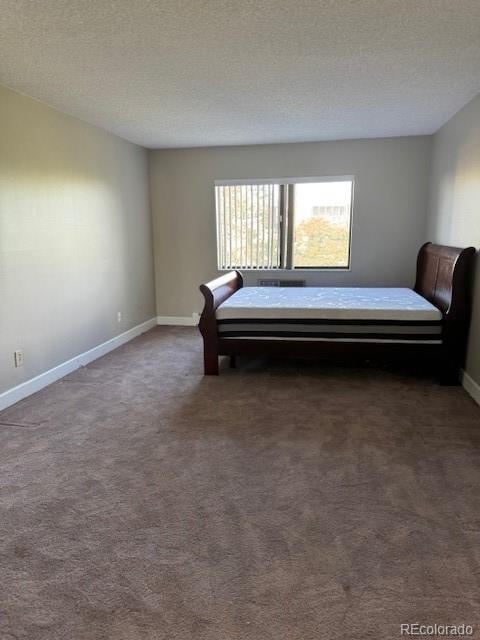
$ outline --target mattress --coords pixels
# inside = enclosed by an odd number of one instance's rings
[[[412,290],[407,288],[287,287],[243,287],[236,292],[216,309],[219,337],[226,338],[320,340],[376,342],[396,342],[437,344],[442,342],[442,314],[437,308]]]

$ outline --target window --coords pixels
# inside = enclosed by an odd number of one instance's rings
[[[217,229],[217,253],[219,269],[273,269],[348,268],[350,260],[351,219],[353,188],[353,177],[327,178],[233,182],[217,182],[215,186]]]

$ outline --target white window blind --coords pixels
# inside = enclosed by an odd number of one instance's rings
[[[217,237],[218,265],[219,269],[241,268],[246,269],[275,269],[281,267],[281,229],[280,206],[280,184],[267,183],[265,184],[224,184],[215,186],[217,222]]]

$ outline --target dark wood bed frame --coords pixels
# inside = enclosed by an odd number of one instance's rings
[[[204,341],[204,375],[218,375],[218,357],[224,355],[231,356],[230,365],[234,367],[236,355],[243,355],[316,358],[329,361],[368,358],[397,359],[421,364],[428,363],[435,366],[441,382],[448,384],[458,383],[460,368],[463,362],[470,314],[469,293],[470,286],[469,277],[472,259],[476,250],[472,247],[464,249],[433,244],[429,242],[421,247],[418,253],[416,279],[414,290],[438,308],[443,314],[442,344],[376,343],[321,341],[298,341],[286,339],[271,340],[232,338],[221,338],[217,331],[216,309],[243,285],[243,277],[239,271],[233,271],[199,287],[206,301],[198,325]]]

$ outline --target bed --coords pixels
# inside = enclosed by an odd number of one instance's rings
[[[465,347],[469,317],[469,272],[475,248],[462,249],[427,243],[418,252],[415,288],[351,287],[244,287],[241,272],[233,271],[199,287],[206,301],[199,324],[204,341],[204,375],[218,375],[218,356],[229,355],[233,366],[236,354],[314,358],[328,360],[371,358],[401,359],[434,365],[443,383],[457,383]]]

